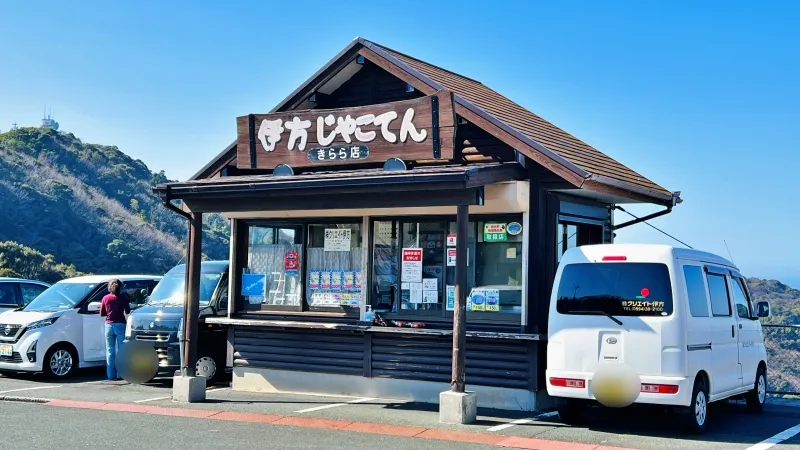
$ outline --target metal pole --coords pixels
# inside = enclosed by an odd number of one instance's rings
[[[190,215],[187,221],[186,253],[184,262],[185,268],[183,301],[182,322],[183,325],[180,330],[180,337],[179,354],[181,365],[180,374],[184,376],[188,376],[188,368],[184,365],[185,359],[185,346],[187,342],[187,336],[186,329],[189,292],[189,259],[190,245],[192,233],[192,220]]]
[[[189,241],[187,264],[187,276],[188,282],[186,291],[184,333],[187,338],[184,349],[183,376],[195,376],[194,367],[197,361],[197,347],[198,333],[200,277],[202,253],[202,213],[192,213]]]
[[[468,230],[468,205],[458,205],[457,209],[456,262],[455,301],[453,329],[453,346],[451,391],[459,393],[465,393],[465,385],[466,323],[467,252]]]

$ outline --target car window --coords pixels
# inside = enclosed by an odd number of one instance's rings
[[[710,296],[711,300],[712,312],[715,317],[731,316],[731,312],[728,289],[725,276],[711,273],[707,273],[707,278]]]
[[[47,289],[45,286],[38,285],[34,284],[29,284],[21,284],[20,288],[23,301],[23,306],[26,306],[39,295]]]
[[[130,280],[123,282],[122,292],[128,295],[132,303],[139,305],[143,304],[152,291],[154,283],[153,280]]]
[[[733,296],[737,311],[738,317],[746,319],[749,319],[751,316],[750,312],[751,310],[747,297],[743,289],[740,278],[734,277],[731,279],[733,287]]]
[[[708,298],[704,281],[703,280],[703,268],[698,266],[685,265],[683,269],[691,315],[694,317],[708,317]]]
[[[16,283],[0,283],[0,307],[13,307],[15,308],[19,306],[19,301],[17,295]]]

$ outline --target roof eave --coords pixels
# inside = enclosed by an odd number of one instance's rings
[[[680,197],[680,192],[669,193],[667,190],[659,191],[602,175],[591,174],[580,187],[582,189],[612,193],[636,201],[641,201],[668,206],[675,206],[683,201]]]

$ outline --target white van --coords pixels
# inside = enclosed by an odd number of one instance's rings
[[[69,377],[79,367],[104,366],[106,361],[105,338],[105,319],[99,313],[101,299],[108,294],[107,283],[113,279],[120,279],[123,284],[122,290],[134,301],[145,292],[149,295],[162,276],[134,275],[120,276],[83,276],[59,281],[40,294],[23,308],[0,313],[0,372],[43,372],[48,377],[58,379]]]
[[[599,363],[624,363],[638,373],[643,387],[635,403],[676,407],[690,432],[703,432],[706,427],[709,403],[733,397],[745,398],[751,411],[760,412],[766,399],[766,379],[767,359],[759,317],[769,317],[769,303],[753,304],[745,279],[730,261],[704,252],[658,245],[605,244],[578,247],[567,250],[560,261],[552,293],[549,315],[546,378],[548,394],[556,399],[560,418],[566,423],[578,423],[585,409],[596,402],[591,389],[593,374]]]

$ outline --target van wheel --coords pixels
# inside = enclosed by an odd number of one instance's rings
[[[74,373],[78,363],[77,354],[71,349],[64,345],[58,345],[48,350],[43,361],[43,372],[46,378],[51,379],[65,379],[69,377]]]
[[[206,384],[209,385],[215,381],[217,376],[218,366],[215,360],[209,356],[204,356],[199,358],[196,364],[196,376],[202,376],[206,378]]]
[[[760,413],[763,411],[766,400],[767,381],[766,376],[766,371],[763,367],[759,367],[756,374],[754,389],[747,394],[746,400],[748,411],[755,413]]]
[[[685,431],[691,434],[701,434],[705,432],[707,427],[709,404],[708,389],[703,380],[698,377],[695,381],[690,405],[683,410],[683,423]]]
[[[578,400],[570,399],[559,402],[556,408],[558,413],[559,418],[564,424],[571,425],[578,425],[584,422],[585,413],[588,408],[586,403]]]

